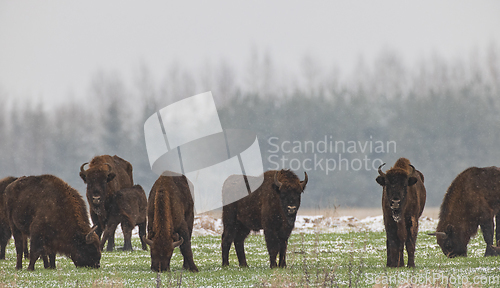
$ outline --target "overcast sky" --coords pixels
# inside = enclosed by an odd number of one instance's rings
[[[0,97],[5,94],[11,99],[19,97],[37,99],[50,106],[71,94],[81,98],[88,92],[92,76],[99,71],[117,71],[127,82],[140,65],[146,64],[157,78],[163,75],[169,65],[175,62],[195,72],[208,62],[216,64],[223,60],[239,71],[244,71],[253,49],[270,55],[276,66],[294,71],[305,55],[311,56],[326,68],[338,65],[342,71],[352,68],[361,56],[369,64],[382,49],[393,49],[409,64],[435,53],[450,58],[466,58],[475,49],[481,51],[493,43],[500,48],[500,1],[306,1],[125,1],[121,0],[99,1],[16,1],[0,0]]]

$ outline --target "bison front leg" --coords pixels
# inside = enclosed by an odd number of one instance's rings
[[[110,249],[110,243],[112,242],[111,238],[112,239],[114,240],[114,236],[116,228],[118,224],[118,222],[114,221],[110,221],[106,227],[103,234],[102,235],[100,246],[102,252],[106,242],[108,242],[108,244],[107,251],[112,251],[113,250],[114,242],[113,240],[113,244],[111,246],[111,250]]]
[[[408,254],[408,261],[407,266],[410,267],[415,267],[415,259],[416,241],[418,233],[418,220],[413,219],[412,217],[411,223],[408,223],[406,227],[407,227],[407,237],[405,245],[406,245],[406,249]]]
[[[404,259],[403,254],[404,246],[404,242],[400,241],[400,239],[396,237],[391,237],[388,233],[387,235],[387,239],[386,243],[387,249],[387,267],[404,267]]]
[[[266,244],[268,251],[270,259],[270,268],[274,268],[278,266],[277,265],[276,259],[280,248],[278,235],[273,231],[268,231],[264,230]]]
[[[184,259],[183,264],[183,268],[192,272],[197,272],[199,271],[197,267],[194,262],[193,255],[191,247],[191,239],[190,234],[187,230],[187,226],[184,227],[186,228],[181,230],[183,231],[178,231],[178,234],[184,239],[182,244],[180,245],[181,255],[182,253]]]
[[[287,244],[287,240],[282,240],[280,243],[279,260],[279,267],[281,268],[285,268],[286,266],[286,258]]]

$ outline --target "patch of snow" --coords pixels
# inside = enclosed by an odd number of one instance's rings
[[[295,227],[292,233],[304,233],[308,234],[325,233],[339,233],[362,232],[381,232],[385,231],[382,215],[373,217],[367,217],[360,220],[352,216],[331,217],[317,216],[301,216],[296,217]],[[222,219],[204,215],[199,216],[195,216],[192,236],[218,236],[222,235],[223,229]],[[421,217],[419,220],[419,231],[423,232],[428,231],[435,231],[438,220],[427,217]],[[124,238],[119,225],[116,232],[116,238]],[[132,231],[132,237],[138,237],[138,226]],[[258,232],[254,234],[260,234]]]

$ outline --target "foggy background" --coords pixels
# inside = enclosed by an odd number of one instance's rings
[[[147,194],[157,177],[150,169],[143,136],[144,121],[153,113],[173,102],[207,91],[212,91],[223,127],[254,130],[259,138],[265,169],[275,168],[268,158],[275,155],[302,160],[314,157],[313,153],[282,153],[269,144],[270,137],[278,137],[277,144],[287,141],[323,141],[326,136],[333,141],[356,142],[395,141],[397,149],[386,153],[365,152],[342,153],[342,159],[380,158],[389,169],[399,157],[407,157],[424,175],[428,196],[427,207],[439,206],[447,188],[455,176],[467,167],[499,165],[500,121],[500,3],[493,1],[462,2],[458,1],[403,3],[396,1],[325,2],[292,4],[285,1],[238,3],[222,1],[207,3],[191,1],[181,4],[124,2],[120,1],[73,3],[55,1],[49,3],[27,2],[0,2],[0,177],[51,173],[61,178],[84,194],[85,187],[78,174],[80,165],[101,154],[117,155],[133,163],[135,183],[143,185]],[[338,169],[326,175],[324,170],[309,170],[309,183],[303,198],[303,208],[332,208],[338,206],[379,207],[382,188],[374,181],[378,171],[371,169]],[[338,159],[338,153],[325,153],[317,156]],[[304,168],[295,171],[302,180]]]

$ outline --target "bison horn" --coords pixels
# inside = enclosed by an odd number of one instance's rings
[[[180,240],[173,242],[173,245],[172,243],[173,248],[180,246],[183,242],[183,238],[181,237],[180,236]]]
[[[379,175],[385,177],[385,173],[383,173],[381,169],[386,163],[384,163],[378,167],[378,171]]]
[[[410,164],[409,166],[412,167],[412,173],[411,171],[410,175],[414,173],[416,169],[415,168],[414,166]]]
[[[85,171],[84,166],[88,164],[88,162],[84,163],[83,163],[80,168],[80,171],[84,173]]]
[[[278,188],[279,189],[281,188],[282,184],[283,183],[279,182],[278,177],[278,172],[277,170],[274,176],[274,183]]]
[[[95,234],[95,230],[96,231],[98,227],[99,226],[95,225],[86,236],[86,243],[89,244],[93,242],[92,235]]]
[[[142,238],[142,239],[147,245],[151,246],[153,245],[153,241],[145,237],[147,236],[143,235]]]
[[[428,233],[429,236],[439,236],[437,235],[443,236],[447,236],[445,232],[437,232],[433,233]]]
[[[303,173],[305,173],[305,177],[303,181],[300,182],[300,184],[303,191],[308,181],[308,176],[306,172]]]

